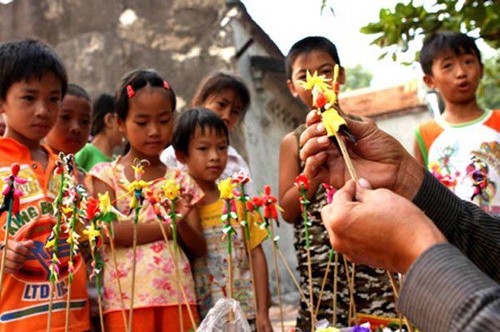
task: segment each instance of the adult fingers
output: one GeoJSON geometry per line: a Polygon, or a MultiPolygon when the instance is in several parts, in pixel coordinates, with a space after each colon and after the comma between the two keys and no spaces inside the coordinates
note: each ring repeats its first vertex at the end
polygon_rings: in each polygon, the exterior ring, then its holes
{"type": "Polygon", "coordinates": [[[306,119],[306,125],[309,126],[310,126],[316,123],[321,122],[321,112],[317,110],[312,110],[307,114],[306,119]]]}
{"type": "MultiPolygon", "coordinates": [[[[320,123],[314,124],[306,128],[300,137],[300,145],[303,147],[310,140],[324,136],[326,137],[327,133],[324,125],[321,121],[320,123]]],[[[326,143],[325,139],[323,141],[326,143]]]]}
{"type": "Polygon", "coordinates": [[[323,151],[315,155],[313,155],[307,158],[304,169],[304,173],[309,179],[316,178],[316,176],[320,173],[321,169],[327,160],[327,153],[323,151]]]}
{"type": "Polygon", "coordinates": [[[336,205],[343,205],[348,202],[352,202],[355,200],[357,185],[355,181],[353,180],[348,180],[350,181],[346,182],[345,186],[340,189],[336,192],[335,193],[333,197],[333,203],[336,205]]]}

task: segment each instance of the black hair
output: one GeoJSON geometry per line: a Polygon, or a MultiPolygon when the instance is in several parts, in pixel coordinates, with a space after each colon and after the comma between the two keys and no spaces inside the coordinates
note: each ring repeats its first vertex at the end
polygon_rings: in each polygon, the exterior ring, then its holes
{"type": "Polygon", "coordinates": [[[189,145],[196,132],[196,128],[200,128],[202,136],[206,131],[210,131],[214,130],[217,135],[225,136],[229,144],[229,133],[227,127],[221,117],[208,109],[203,107],[196,108],[190,109],[181,113],[173,132],[171,143],[175,151],[181,152],[187,156],[188,154],[189,145]]]}
{"type": "Polygon", "coordinates": [[[471,54],[477,56],[480,64],[482,65],[481,54],[475,42],[475,39],[465,34],[453,31],[438,31],[431,34],[425,38],[423,44],[419,57],[419,61],[423,72],[427,75],[432,75],[432,65],[436,58],[446,51],[451,50],[457,55],[466,54],[471,54]]]}
{"type": "Polygon", "coordinates": [[[88,92],[82,87],[78,85],[71,83],[67,85],[69,86],[68,87],[66,93],[66,95],[72,95],[78,97],[83,98],[90,102],[91,102],[91,98],[88,92]]]}
{"type": "Polygon", "coordinates": [[[115,104],[114,97],[110,94],[103,93],[95,101],[93,105],[93,109],[91,127],[91,135],[94,136],[102,132],[105,126],[105,116],[110,113],[115,114],[115,104]]]}
{"type": "Polygon", "coordinates": [[[65,95],[68,85],[68,79],[65,67],[61,59],[51,47],[39,41],[31,39],[25,39],[25,40],[9,42],[0,45],[0,100],[5,100],[9,89],[14,83],[29,80],[34,78],[40,80],[45,73],[51,72],[61,81],[61,98],[65,95]]]}
{"type": "Polygon", "coordinates": [[[148,70],[138,69],[127,73],[122,78],[115,92],[115,109],[118,117],[124,121],[127,116],[129,108],[129,99],[134,97],[129,97],[128,89],[134,94],[143,88],[147,86],[164,88],[170,99],[172,107],[172,111],[175,111],[176,107],[176,96],[170,85],[154,70],[148,70]]]}
{"type": "Polygon", "coordinates": [[[240,100],[242,104],[242,108],[240,116],[242,120],[250,104],[251,100],[250,93],[243,79],[232,74],[223,72],[216,72],[206,77],[202,82],[201,82],[196,91],[191,103],[193,107],[200,107],[207,100],[209,96],[219,93],[224,90],[232,90],[240,100]]]}
{"type": "Polygon", "coordinates": [[[287,78],[291,80],[292,76],[293,68],[292,69],[293,64],[299,55],[312,52],[313,51],[321,51],[325,52],[330,55],[333,61],[340,66],[341,66],[340,60],[337,49],[334,43],[328,39],[324,37],[318,36],[310,36],[300,40],[293,44],[285,58],[285,70],[287,78]]]}

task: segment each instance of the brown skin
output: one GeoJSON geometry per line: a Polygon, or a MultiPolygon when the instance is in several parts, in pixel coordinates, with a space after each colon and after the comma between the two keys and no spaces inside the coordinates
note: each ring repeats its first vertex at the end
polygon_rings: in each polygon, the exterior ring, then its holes
{"type": "Polygon", "coordinates": [[[425,168],[411,157],[396,139],[377,128],[375,124],[355,121],[346,119],[350,130],[357,139],[357,145],[347,143],[349,154],[359,177],[368,180],[373,188],[385,188],[374,190],[367,189],[366,180],[359,181],[365,183],[364,188],[351,180],[340,152],[329,140],[319,114],[312,110],[307,117],[308,128],[301,136],[301,157],[306,163],[305,172],[307,176],[320,178],[336,187],[344,187],[335,194],[333,203],[325,207],[322,212],[323,221],[329,233],[332,246],[340,252],[346,254],[352,261],[405,273],[418,256],[434,244],[446,242],[445,238],[423,212],[411,203],[420,188],[424,178],[425,168]]]}
{"type": "MultiPolygon", "coordinates": [[[[350,142],[346,143],[354,168],[359,176],[368,180],[374,188],[386,188],[410,200],[415,197],[423,181],[425,168],[414,159],[395,138],[377,128],[374,123],[360,122],[346,118],[346,121],[351,131],[358,141],[355,145],[350,142]]],[[[321,122],[321,115],[314,111],[308,113],[307,121],[308,127],[301,137],[302,148],[300,153],[301,159],[306,162],[305,172],[307,176],[312,178],[316,177],[338,188],[342,187],[351,178],[346,167],[341,154],[329,140],[324,126],[321,122]]]]}
{"type": "Polygon", "coordinates": [[[356,183],[350,179],[343,188],[336,192],[332,204],[325,206],[322,211],[322,219],[329,234],[332,246],[337,250],[345,255],[353,262],[374,266],[395,272],[406,273],[415,260],[425,251],[435,244],[447,242],[445,237],[425,214],[408,200],[386,189],[370,190],[356,183]]]}

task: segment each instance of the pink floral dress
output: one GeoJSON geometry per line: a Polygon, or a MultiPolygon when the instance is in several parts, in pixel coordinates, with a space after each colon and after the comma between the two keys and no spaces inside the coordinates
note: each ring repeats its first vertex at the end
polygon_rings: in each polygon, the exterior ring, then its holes
{"type": "MultiPolygon", "coordinates": [[[[137,245],[134,308],[177,305],[179,302],[184,303],[178,287],[177,275],[175,270],[173,257],[164,240],[137,245]]],[[[119,276],[124,300],[125,309],[129,309],[130,303],[132,282],[133,252],[132,247],[125,247],[115,246],[117,266],[116,269],[109,245],[104,244],[101,249],[102,256],[105,264],[103,276],[104,309],[105,313],[122,310],[122,306],[117,279],[119,276]]],[[[130,183],[125,175],[123,165],[119,165],[117,160],[110,163],[99,163],[92,168],[88,174],[104,182],[114,189],[115,197],[119,198],[115,205],[118,210],[125,215],[128,213],[131,195],[127,194],[127,188],[130,183]]],[[[179,254],[178,266],[180,270],[180,280],[191,305],[196,305],[196,297],[194,289],[194,284],[189,261],[181,248],[179,254]]],[[[184,191],[192,195],[194,204],[203,197],[203,192],[186,173],[180,172],[179,182],[184,191]]],[[[157,218],[150,203],[146,199],[139,215],[139,223],[157,222],[157,218]]],[[[178,170],[168,169],[163,179],[173,178],[174,170],[178,175],[178,170]]],[[[163,186],[165,180],[161,180],[151,184],[151,189],[163,186]]],[[[173,250],[174,245],[173,241],[169,241],[171,250],[173,250]]],[[[121,222],[131,222],[131,220],[125,220],[121,222]]]]}

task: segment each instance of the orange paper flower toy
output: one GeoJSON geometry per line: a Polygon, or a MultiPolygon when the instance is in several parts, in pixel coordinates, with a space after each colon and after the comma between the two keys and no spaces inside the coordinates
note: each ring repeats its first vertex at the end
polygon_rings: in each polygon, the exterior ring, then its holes
{"type": "Polygon", "coordinates": [[[303,216],[305,231],[306,239],[306,248],[310,248],[309,230],[307,229],[311,226],[311,222],[309,221],[309,217],[308,206],[310,202],[307,198],[307,194],[309,187],[309,179],[302,173],[297,176],[295,180],[295,184],[297,187],[301,196],[300,203],[303,216]]]}
{"type": "Polygon", "coordinates": [[[306,75],[306,81],[301,83],[302,87],[307,90],[311,90],[313,98],[313,106],[317,108],[321,113],[323,122],[327,131],[327,135],[338,147],[338,143],[335,134],[340,133],[352,141],[356,142],[355,138],[348,129],[346,121],[341,117],[336,108],[339,108],[338,99],[339,86],[338,83],[339,67],[337,64],[334,68],[334,77],[331,85],[327,82],[331,81],[323,75],[318,76],[316,71],[311,75],[308,71],[306,75]]]}
{"type": "MultiPolygon", "coordinates": [[[[0,251],[8,247],[9,236],[13,215],[18,215],[19,211],[20,197],[24,194],[17,186],[27,183],[27,180],[17,176],[19,174],[20,168],[19,164],[15,163],[11,165],[11,175],[3,179],[5,186],[1,193],[4,196],[2,204],[0,206],[0,215],[7,210],[8,213],[6,225],[4,241],[0,246],[0,251]]],[[[6,255],[4,253],[2,256],[0,271],[0,295],[1,297],[6,255]]]]}
{"type": "Polygon", "coordinates": [[[282,210],[277,203],[277,198],[271,194],[271,187],[268,185],[264,185],[264,191],[260,197],[260,201],[264,209],[264,217],[263,222],[260,226],[261,228],[265,227],[268,233],[268,237],[273,240],[273,244],[272,249],[275,275],[276,285],[278,295],[281,323],[281,330],[285,332],[284,326],[283,313],[280,282],[278,268],[277,256],[277,252],[281,253],[278,242],[280,236],[275,236],[272,220],[275,220],[278,227],[279,227],[278,214],[278,209],[282,210]]]}
{"type": "Polygon", "coordinates": [[[242,202],[244,213],[244,219],[239,222],[244,227],[245,233],[245,237],[247,241],[250,241],[250,233],[248,219],[248,215],[247,202],[250,201],[250,197],[246,194],[245,185],[250,182],[250,178],[249,174],[243,171],[233,174],[232,182],[236,184],[239,188],[239,192],[235,191],[236,200],[242,202]]]}
{"type": "Polygon", "coordinates": [[[92,268],[92,272],[88,279],[93,279],[95,278],[97,290],[98,305],[101,328],[104,332],[104,327],[102,303],[102,277],[101,273],[104,267],[104,262],[98,250],[103,241],[102,228],[99,220],[101,216],[100,203],[98,200],[93,197],[89,197],[83,202],[84,210],[84,216],[87,225],[86,228],[83,232],[87,237],[90,245],[90,249],[92,260],[91,266],[92,268]]]}
{"type": "Polygon", "coordinates": [[[315,314],[312,308],[314,308],[313,297],[312,265],[311,260],[310,245],[309,228],[311,225],[309,218],[308,206],[310,202],[307,198],[307,194],[309,187],[309,179],[302,173],[297,176],[295,180],[295,184],[297,187],[301,197],[300,201],[304,226],[305,234],[306,248],[308,267],[309,290],[310,294],[310,307],[312,331],[315,327],[315,314]]]}

